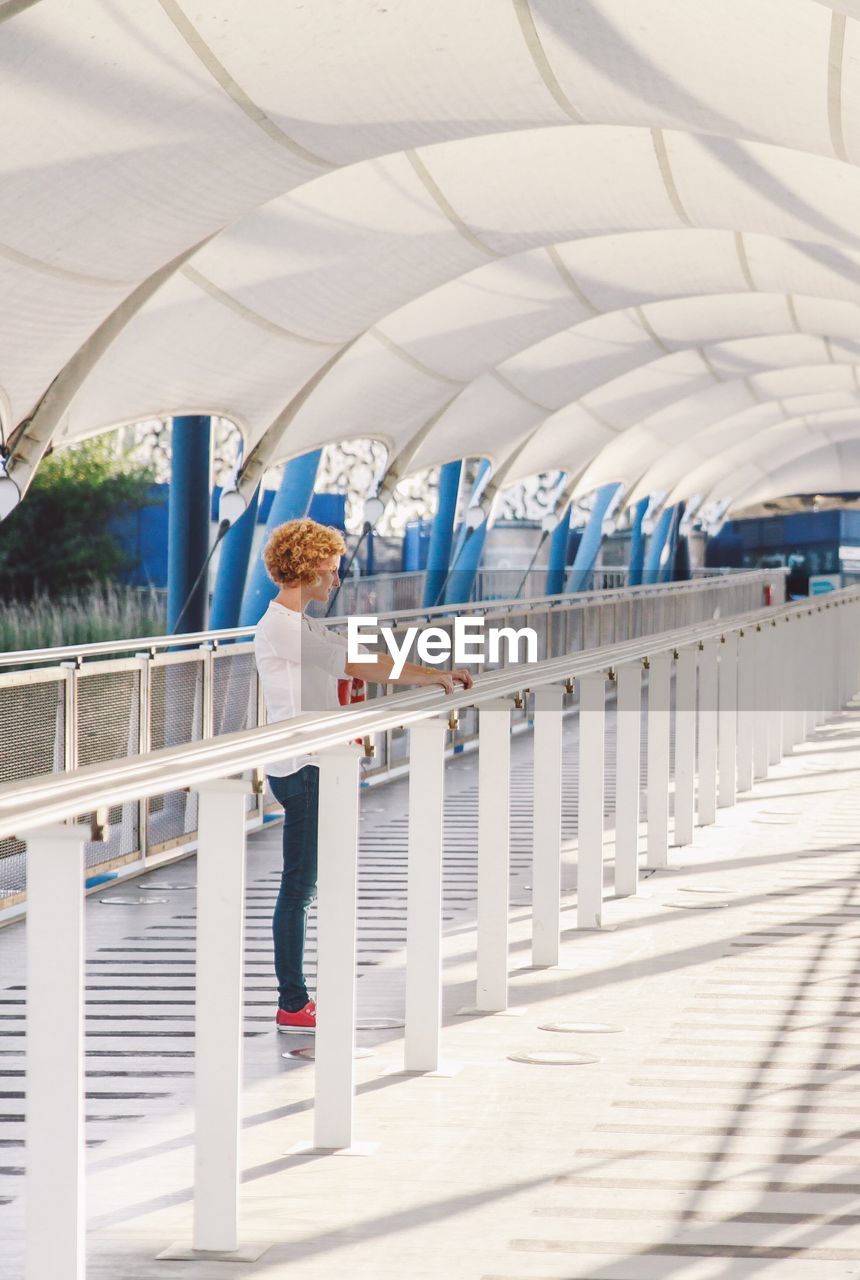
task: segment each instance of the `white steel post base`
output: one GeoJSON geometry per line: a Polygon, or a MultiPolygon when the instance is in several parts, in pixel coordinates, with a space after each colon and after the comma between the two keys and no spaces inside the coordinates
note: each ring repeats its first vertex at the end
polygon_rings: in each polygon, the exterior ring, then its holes
{"type": "Polygon", "coordinates": [[[26,1075],[27,1089],[25,1280],[85,1280],[84,1152],[84,945],[83,912],[84,845],[90,831],[81,825],[55,825],[31,833],[27,838],[28,916],[26,934],[27,970],[26,1075]]]}
{"type": "Polygon", "coordinates": [[[238,1249],[243,1021],[245,843],[246,798],[250,793],[250,783],[236,779],[214,781],[196,786],[199,798],[197,873],[197,979],[195,1035],[195,1160],[193,1250],[232,1254],[238,1249]]]}
{"type": "Polygon", "coordinates": [[[674,812],[674,846],[692,845],[694,826],[696,767],[695,745],[698,648],[694,645],[688,645],[680,649],[676,665],[675,693],[674,812]]]}
{"type": "Polygon", "coordinates": [[[359,745],[350,744],[320,752],[318,909],[317,1026],[315,1040],[315,1078],[314,1149],[335,1150],[351,1148],[354,1092],[354,1037],[356,1002],[356,918],[357,896],[359,745]]]}
{"type": "Polygon", "coordinates": [[[605,677],[603,673],[583,676],[579,682],[579,818],[577,876],[577,928],[582,929],[600,929],[603,922],[604,767],[605,733],[605,677]]]}
{"type": "Polygon", "coordinates": [[[632,663],[619,667],[616,678],[616,802],[615,825],[615,891],[618,896],[636,895],[638,888],[640,781],[641,675],[640,663],[632,663]]]}
{"type": "Polygon", "coordinates": [[[558,964],[561,914],[561,873],[562,713],[564,692],[560,686],[549,685],[537,688],[534,695],[534,773],[532,899],[533,906],[532,929],[532,963],[536,966],[553,966],[558,964]]]}
{"type": "Polygon", "coordinates": [[[510,701],[499,698],[479,705],[479,804],[476,1010],[482,1012],[501,1012],[507,1010],[508,962],[510,764],[510,701]]]}
{"type": "Polygon", "coordinates": [[[444,754],[447,721],[434,718],[412,726],[410,732],[409,831],[404,1067],[406,1071],[430,1072],[438,1070],[441,1020],[441,970],[444,754]]]}
{"type": "Polygon", "coordinates": [[[668,866],[668,805],[670,726],[670,653],[658,653],[649,659],[647,773],[647,868],[662,868],[668,866]]]}

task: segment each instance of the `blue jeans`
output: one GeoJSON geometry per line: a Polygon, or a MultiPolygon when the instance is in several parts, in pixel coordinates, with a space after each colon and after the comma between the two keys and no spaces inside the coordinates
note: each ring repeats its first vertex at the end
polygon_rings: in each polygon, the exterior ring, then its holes
{"type": "Polygon", "coordinates": [[[273,919],[274,957],[279,990],[279,1008],[292,1012],[302,1008],[309,998],[303,970],[307,909],[316,894],[319,779],[319,767],[308,764],[296,773],[283,777],[268,776],[269,786],[284,810],[283,845],[283,871],[273,919]]]}

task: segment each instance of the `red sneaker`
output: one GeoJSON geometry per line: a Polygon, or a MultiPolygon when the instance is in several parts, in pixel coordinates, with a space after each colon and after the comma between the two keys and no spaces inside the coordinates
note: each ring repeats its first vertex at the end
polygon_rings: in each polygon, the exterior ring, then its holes
{"type": "Polygon", "coordinates": [[[276,1015],[276,1027],[279,1032],[285,1032],[314,1033],[316,1026],[316,1007],[314,1001],[309,1001],[304,1007],[296,1011],[289,1012],[279,1008],[276,1015]]]}

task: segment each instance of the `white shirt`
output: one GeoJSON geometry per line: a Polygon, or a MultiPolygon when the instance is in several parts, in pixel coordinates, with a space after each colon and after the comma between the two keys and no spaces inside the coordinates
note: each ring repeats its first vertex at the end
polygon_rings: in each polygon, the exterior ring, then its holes
{"type": "MultiPolygon", "coordinates": [[[[337,685],[338,678],[346,678],[347,640],[328,629],[317,620],[277,603],[273,600],[257,626],[255,634],[255,658],[267,710],[269,722],[288,720],[305,712],[331,710],[339,708],[337,685]]],[[[319,765],[316,757],[306,755],[265,762],[266,774],[279,777],[288,776],[308,764],[319,765]]]]}

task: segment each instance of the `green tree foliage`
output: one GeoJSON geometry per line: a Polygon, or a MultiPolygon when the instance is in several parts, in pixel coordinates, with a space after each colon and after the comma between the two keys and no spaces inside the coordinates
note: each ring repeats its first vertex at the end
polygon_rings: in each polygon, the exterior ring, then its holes
{"type": "Polygon", "coordinates": [[[147,505],[151,471],[118,450],[115,438],[103,436],[49,456],[40,467],[24,500],[0,527],[0,597],[4,600],[27,600],[37,596],[61,597],[94,585],[108,583],[133,565],[110,527],[112,520],[147,505]]]}

